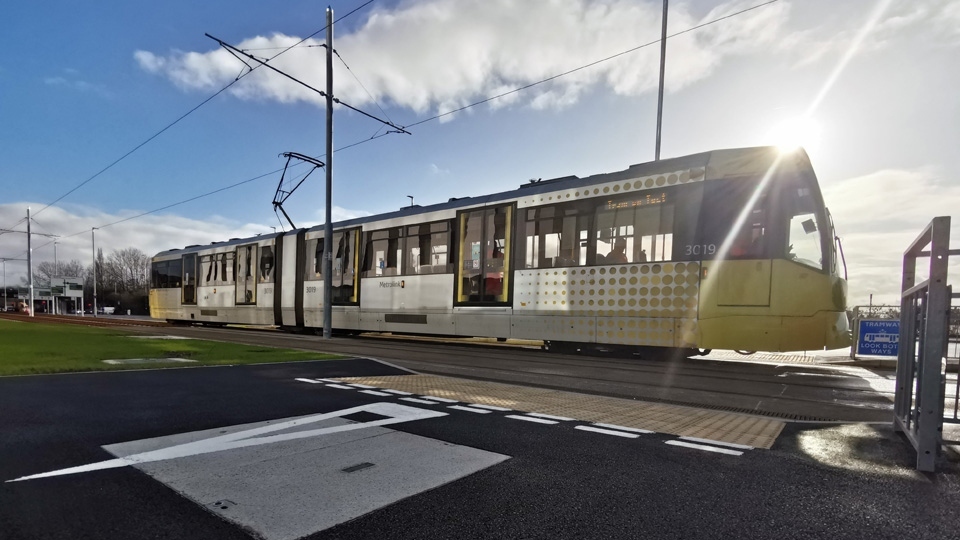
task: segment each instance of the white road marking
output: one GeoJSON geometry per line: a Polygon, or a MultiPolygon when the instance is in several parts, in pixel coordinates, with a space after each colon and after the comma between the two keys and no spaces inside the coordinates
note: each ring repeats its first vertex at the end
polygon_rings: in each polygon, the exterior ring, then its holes
{"type": "Polygon", "coordinates": [[[644,429],[627,427],[618,425],[602,423],[594,423],[593,425],[598,427],[631,432],[645,434],[652,434],[657,432],[649,430],[644,429]]]}
{"type": "Polygon", "coordinates": [[[96,463],[27,476],[7,481],[13,482],[114,468],[248,447],[318,436],[373,427],[444,416],[449,413],[410,407],[392,403],[374,403],[351,408],[278,423],[201,440],[96,463]],[[330,419],[351,415],[360,412],[368,412],[388,417],[380,420],[336,426],[276,435],[267,434],[330,419]]]}
{"type": "Polygon", "coordinates": [[[334,384],[330,383],[325,386],[339,389],[352,390],[356,390],[356,389],[350,386],[343,385],[339,384],[334,384]]]}
{"type": "Polygon", "coordinates": [[[675,440],[669,440],[664,442],[666,444],[676,446],[680,446],[689,448],[702,450],[736,456],[741,456],[743,452],[735,450],[691,443],[675,440]]]}
{"type": "Polygon", "coordinates": [[[355,383],[345,383],[349,386],[366,389],[375,389],[378,387],[363,384],[355,383]]]}
{"type": "Polygon", "coordinates": [[[604,434],[617,436],[627,438],[637,438],[640,436],[637,434],[600,428],[589,426],[585,426],[581,425],[579,426],[575,426],[575,429],[580,430],[594,432],[604,434]]]}
{"type": "Polygon", "coordinates": [[[459,401],[457,400],[449,399],[445,398],[437,397],[429,395],[422,395],[423,398],[426,399],[437,401],[445,403],[456,403],[459,401]]]}
{"type": "Polygon", "coordinates": [[[391,389],[381,389],[385,392],[387,392],[393,394],[406,396],[413,395],[412,393],[391,389]]]}
{"type": "Polygon", "coordinates": [[[320,382],[315,380],[303,378],[297,378],[296,381],[314,384],[321,384],[320,382]]]}
{"type": "Polygon", "coordinates": [[[682,440],[694,442],[699,443],[729,447],[737,449],[748,450],[753,450],[754,447],[746,445],[725,442],[707,439],[692,437],[683,436],[679,438],[682,440]]]}
{"type": "Polygon", "coordinates": [[[556,421],[549,420],[527,416],[513,415],[506,415],[505,418],[508,418],[520,420],[544,424],[558,424],[558,422],[556,421]]]}
{"type": "Polygon", "coordinates": [[[571,418],[551,415],[538,413],[533,413],[529,412],[525,414],[532,416],[551,420],[564,421],[573,421],[576,419],[571,418]]]}
{"type": "Polygon", "coordinates": [[[447,408],[458,410],[476,413],[481,414],[488,414],[492,411],[481,409],[477,409],[465,406],[454,405],[447,408]]]}
{"type": "Polygon", "coordinates": [[[383,392],[372,390],[361,390],[358,392],[372,395],[379,396],[393,397],[391,394],[383,392]]]}
{"type": "Polygon", "coordinates": [[[320,378],[316,379],[316,380],[328,383],[342,383],[342,381],[333,379],[329,379],[320,378]]]}
{"type": "Polygon", "coordinates": [[[480,404],[473,403],[469,406],[480,408],[504,412],[512,411],[512,409],[502,407],[480,404]]]}
{"type": "Polygon", "coordinates": [[[421,404],[434,405],[438,405],[438,403],[436,402],[424,400],[416,398],[407,397],[398,398],[400,399],[400,400],[417,403],[421,404]]]}

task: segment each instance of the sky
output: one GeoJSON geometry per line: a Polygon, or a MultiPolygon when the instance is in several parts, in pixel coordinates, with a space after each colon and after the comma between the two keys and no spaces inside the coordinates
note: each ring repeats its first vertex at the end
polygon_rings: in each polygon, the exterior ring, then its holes
{"type": "MultiPolygon", "coordinates": [[[[93,3],[54,0],[6,6],[0,77],[0,229],[24,230],[27,206],[34,212],[33,231],[57,236],[57,258],[91,261],[91,227],[104,253],[133,246],[149,253],[290,228],[275,215],[272,202],[287,151],[325,158],[324,98],[266,69],[250,70],[205,33],[265,59],[309,38],[269,63],[316,88],[324,89],[325,4],[298,0],[250,0],[146,3],[103,0],[93,3]]],[[[581,67],[573,73],[410,128],[411,134],[387,134],[383,124],[339,106],[335,111],[334,220],[395,210],[413,200],[422,205],[513,189],[530,179],[611,172],[654,159],[662,2],[644,0],[378,0],[331,1],[337,22],[334,27],[334,95],[345,103],[404,127],[581,67]]],[[[902,252],[934,216],[949,215],[960,202],[960,98],[960,2],[945,0],[781,0],[668,39],[661,158],[719,149],[775,144],[786,135],[797,135],[809,154],[844,247],[850,275],[849,305],[897,303],[902,252]]],[[[670,2],[668,33],[680,32],[766,2],[760,0],[670,2]]],[[[324,222],[324,172],[316,171],[283,205],[298,228],[324,222]]],[[[0,234],[0,258],[25,259],[25,234],[0,234]]],[[[7,284],[17,284],[27,265],[11,259],[3,264],[7,284]]],[[[34,260],[54,260],[53,243],[35,237],[34,260]]]]}

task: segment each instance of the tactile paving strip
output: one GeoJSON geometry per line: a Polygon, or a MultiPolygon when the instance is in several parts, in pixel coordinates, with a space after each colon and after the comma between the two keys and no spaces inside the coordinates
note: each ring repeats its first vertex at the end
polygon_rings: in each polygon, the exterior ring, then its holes
{"type": "Polygon", "coordinates": [[[773,444],[785,425],[782,421],[760,417],[639,401],[554,390],[430,375],[406,375],[408,376],[351,377],[338,380],[456,400],[461,402],[498,406],[520,411],[567,417],[586,422],[613,424],[681,436],[688,436],[769,449],[773,444]]]}

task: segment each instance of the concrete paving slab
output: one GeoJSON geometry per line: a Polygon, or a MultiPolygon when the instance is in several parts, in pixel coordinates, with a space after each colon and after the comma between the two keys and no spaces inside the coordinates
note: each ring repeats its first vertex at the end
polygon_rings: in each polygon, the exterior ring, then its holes
{"type": "MultiPolygon", "coordinates": [[[[318,422],[300,423],[312,417],[301,417],[222,428],[105,446],[107,450],[119,458],[191,445],[199,448],[219,440],[277,441],[139,464],[136,467],[206,509],[266,540],[291,540],[321,531],[409,497],[459,479],[506,460],[508,456],[399,432],[375,425],[378,417],[375,412],[367,422],[358,422],[340,417],[327,418],[318,422]],[[312,436],[284,439],[295,434],[312,436]],[[350,431],[335,431],[343,428],[357,428],[350,431]]],[[[417,408],[392,405],[415,412],[417,408]]]]}

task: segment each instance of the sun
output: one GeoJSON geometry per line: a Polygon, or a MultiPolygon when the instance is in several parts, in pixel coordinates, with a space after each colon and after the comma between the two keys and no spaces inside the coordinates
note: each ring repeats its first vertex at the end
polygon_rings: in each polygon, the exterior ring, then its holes
{"type": "Polygon", "coordinates": [[[820,128],[818,124],[809,117],[797,117],[783,121],[770,132],[769,136],[769,140],[784,152],[790,152],[802,147],[808,149],[813,146],[816,146],[820,138],[820,128]]]}

